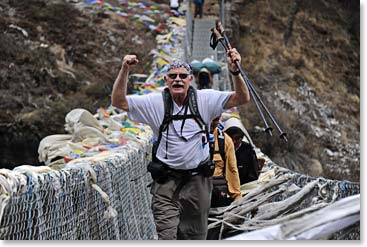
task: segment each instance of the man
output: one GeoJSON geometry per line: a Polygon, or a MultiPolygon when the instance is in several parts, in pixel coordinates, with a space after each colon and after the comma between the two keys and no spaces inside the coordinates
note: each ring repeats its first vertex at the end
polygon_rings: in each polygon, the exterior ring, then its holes
{"type": "Polygon", "coordinates": [[[211,72],[207,69],[206,68],[202,68],[198,73],[196,84],[197,85],[197,89],[211,89],[213,86],[213,80],[211,72]]]}
{"type": "Polygon", "coordinates": [[[198,17],[197,16],[197,15],[201,16],[199,17],[202,18],[203,12],[203,10],[204,0],[194,0],[195,7],[195,11],[194,18],[198,17]]]}
{"type": "Polygon", "coordinates": [[[215,198],[212,197],[212,204],[214,203],[220,205],[229,205],[232,201],[241,199],[242,197],[240,189],[240,182],[239,175],[237,167],[237,163],[235,149],[231,137],[224,132],[220,133],[221,130],[217,128],[220,116],[212,121],[211,129],[211,133],[213,133],[215,142],[214,149],[214,156],[213,160],[215,163],[215,169],[213,177],[219,177],[224,175],[227,183],[228,189],[228,193],[230,197],[226,202],[214,202],[215,198]],[[220,150],[219,138],[224,137],[224,150],[220,150]],[[224,152],[223,158],[221,152],[224,152]],[[224,164],[226,169],[224,171],[224,164]]]}
{"type": "MultiPolygon", "coordinates": [[[[227,206],[231,204],[235,200],[240,200],[242,197],[240,189],[240,183],[234,146],[232,140],[222,129],[222,124],[218,128],[220,117],[216,117],[212,122],[210,130],[214,137],[214,145],[213,160],[215,163],[215,168],[213,176],[213,187],[211,201],[211,208],[227,206]]],[[[207,240],[219,240],[220,226],[217,226],[208,230],[207,236],[207,240]]],[[[213,222],[209,220],[208,225],[213,222]]]]}
{"type": "MultiPolygon", "coordinates": [[[[152,129],[156,140],[160,135],[161,139],[158,144],[155,157],[170,172],[164,181],[154,180],[151,190],[152,196],[152,210],[159,239],[205,239],[207,232],[207,220],[210,204],[210,195],[212,188],[211,177],[205,175],[201,172],[201,168],[208,164],[209,146],[202,129],[198,125],[194,119],[175,120],[170,121],[164,132],[159,130],[165,115],[163,95],[155,93],[141,96],[136,95],[126,96],[127,81],[129,72],[139,61],[135,55],[127,55],[123,58],[122,66],[113,86],[112,97],[112,105],[128,112],[128,116],[131,120],[148,124],[152,129]],[[186,174],[191,174],[188,180],[186,174]],[[177,174],[185,174],[181,177],[177,174]]],[[[221,92],[213,90],[197,90],[197,107],[208,129],[212,119],[221,114],[225,109],[246,103],[250,100],[249,92],[236,66],[236,61],[241,61],[241,56],[234,47],[227,52],[227,62],[233,74],[235,92],[221,92]]],[[[193,79],[192,68],[186,63],[175,62],[170,65],[164,78],[173,104],[173,115],[186,116],[190,113],[187,106],[187,96],[193,79]]]]}

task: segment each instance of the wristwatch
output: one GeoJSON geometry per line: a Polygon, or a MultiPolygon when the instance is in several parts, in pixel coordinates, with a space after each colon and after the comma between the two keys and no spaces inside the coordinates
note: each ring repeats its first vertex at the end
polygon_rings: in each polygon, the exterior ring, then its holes
{"type": "Polygon", "coordinates": [[[240,70],[234,71],[234,72],[230,70],[230,73],[235,76],[240,74],[240,70]]]}

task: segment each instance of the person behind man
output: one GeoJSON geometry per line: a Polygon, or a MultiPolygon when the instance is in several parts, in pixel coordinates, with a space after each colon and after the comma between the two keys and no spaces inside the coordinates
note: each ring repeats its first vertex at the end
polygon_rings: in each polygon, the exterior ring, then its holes
{"type": "Polygon", "coordinates": [[[236,157],[239,175],[241,185],[258,179],[259,175],[259,162],[258,162],[252,141],[247,131],[243,125],[240,119],[233,117],[226,119],[223,124],[225,133],[226,133],[232,138],[236,152],[236,157]]]}
{"type": "Polygon", "coordinates": [[[193,78],[191,66],[186,63],[174,62],[169,66],[167,73],[164,77],[172,104],[173,111],[171,115],[177,119],[169,121],[164,130],[160,129],[165,118],[164,94],[158,93],[153,93],[146,95],[126,95],[127,82],[129,71],[140,62],[135,55],[126,55],[123,59],[121,68],[113,86],[112,95],[112,105],[128,112],[128,116],[131,120],[147,124],[152,128],[155,140],[160,139],[154,155],[156,162],[150,164],[161,164],[161,172],[165,174],[164,179],[154,179],[151,189],[152,197],[152,211],[159,239],[205,239],[207,232],[207,223],[210,204],[210,196],[212,188],[211,174],[208,175],[206,167],[209,166],[209,144],[203,129],[208,129],[211,121],[227,109],[239,105],[247,103],[250,99],[249,92],[242,78],[239,74],[235,61],[241,61],[241,56],[234,47],[227,52],[227,62],[233,74],[234,92],[222,92],[214,90],[196,90],[197,107],[206,128],[202,127],[193,119],[188,119],[184,116],[190,116],[191,111],[188,106],[189,98],[193,89],[191,85],[193,78]]]}
{"type": "Polygon", "coordinates": [[[208,69],[204,68],[202,68],[198,73],[197,78],[195,79],[197,79],[196,83],[197,89],[211,89],[213,86],[213,77],[211,73],[208,69]]]}
{"type": "Polygon", "coordinates": [[[228,193],[230,197],[227,202],[220,202],[217,204],[225,204],[229,205],[232,201],[241,199],[242,197],[240,189],[240,185],[239,172],[238,174],[236,155],[234,145],[230,136],[223,132],[221,137],[224,138],[224,150],[220,150],[218,137],[221,133],[219,132],[223,130],[217,128],[220,117],[216,117],[212,122],[211,127],[211,133],[213,133],[215,142],[214,149],[214,156],[213,160],[215,163],[215,168],[214,172],[213,177],[217,177],[222,176],[225,174],[225,178],[227,182],[228,189],[228,193]],[[221,152],[224,151],[224,157],[222,157],[221,152]],[[224,170],[224,164],[226,168],[224,172],[224,170]]]}

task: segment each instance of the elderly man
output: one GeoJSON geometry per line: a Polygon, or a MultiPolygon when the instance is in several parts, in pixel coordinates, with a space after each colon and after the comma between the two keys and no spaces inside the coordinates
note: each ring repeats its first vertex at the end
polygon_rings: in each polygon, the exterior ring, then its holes
{"type": "Polygon", "coordinates": [[[241,56],[234,47],[227,52],[227,61],[234,80],[234,92],[222,92],[210,89],[197,91],[191,87],[193,76],[191,66],[186,63],[174,62],[170,65],[164,78],[167,85],[166,94],[156,93],[141,96],[135,95],[126,95],[128,77],[129,71],[139,63],[138,58],[134,55],[126,55],[123,59],[121,69],[114,83],[112,94],[112,105],[128,112],[128,116],[132,120],[150,125],[157,141],[153,155],[156,164],[161,165],[158,172],[165,175],[153,176],[154,181],[151,188],[152,197],[152,210],[159,239],[205,239],[207,232],[207,219],[210,206],[210,198],[212,187],[211,175],[208,169],[211,163],[209,159],[208,130],[212,120],[226,109],[246,103],[250,100],[249,92],[236,66],[236,61],[241,61],[241,56]],[[193,105],[197,108],[204,126],[201,126],[193,111],[193,105]],[[171,113],[168,119],[165,110],[167,106],[166,100],[171,107],[171,113]],[[195,95],[195,103],[193,103],[189,95],[195,95]]]}

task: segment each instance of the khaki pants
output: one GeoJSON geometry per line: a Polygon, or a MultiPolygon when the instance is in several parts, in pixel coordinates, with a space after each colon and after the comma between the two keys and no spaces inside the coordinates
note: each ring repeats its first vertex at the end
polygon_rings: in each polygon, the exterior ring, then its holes
{"type": "Polygon", "coordinates": [[[194,240],[205,240],[207,233],[208,215],[210,207],[210,200],[212,188],[212,177],[204,177],[199,174],[187,179],[183,177],[171,177],[163,184],[159,184],[153,181],[151,192],[153,196],[152,201],[152,209],[159,240],[173,240],[177,239],[194,240]]]}

